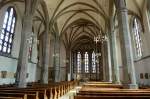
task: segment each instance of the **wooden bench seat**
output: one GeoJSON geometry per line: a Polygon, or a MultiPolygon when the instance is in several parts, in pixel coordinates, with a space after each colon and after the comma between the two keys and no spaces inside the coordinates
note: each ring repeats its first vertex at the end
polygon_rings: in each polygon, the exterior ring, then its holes
{"type": "Polygon", "coordinates": [[[59,96],[58,91],[59,93],[59,88],[57,87],[54,87],[50,88],[8,88],[0,89],[0,92],[6,92],[10,93],[13,92],[20,93],[24,93],[29,94],[27,93],[32,93],[36,94],[36,92],[38,92],[38,96],[40,99],[44,97],[44,98],[48,98],[52,96],[58,95],[57,98],[59,96]],[[49,91],[53,90],[52,91],[52,92],[49,91]]]}
{"type": "Polygon", "coordinates": [[[91,82],[87,82],[87,84],[112,84],[112,82],[99,82],[89,81],[91,82]]]}
{"type": "MultiPolygon", "coordinates": [[[[27,96],[33,95],[32,96],[40,98],[44,98],[44,93],[43,93],[36,91],[32,91],[18,90],[1,90],[0,93],[14,93],[27,94],[27,96]]],[[[35,97],[34,99],[36,99],[35,97]]]]}
{"type": "Polygon", "coordinates": [[[47,97],[51,95],[48,94],[51,94],[44,89],[35,89],[21,88],[12,88],[14,89],[10,88],[12,89],[6,89],[0,90],[0,92],[15,93],[13,92],[18,93],[24,93],[28,95],[29,94],[35,94],[36,96],[37,97],[41,99],[45,98],[49,98],[47,97]]]}
{"type": "Polygon", "coordinates": [[[79,91],[79,94],[78,92],[76,97],[75,95],[75,99],[91,99],[89,98],[94,99],[123,99],[127,98],[132,99],[143,99],[147,98],[145,99],[150,99],[150,91],[145,91],[139,90],[141,91],[135,90],[123,90],[125,91],[117,90],[111,90],[113,91],[109,90],[105,90],[101,91],[79,91]]]}
{"type": "Polygon", "coordinates": [[[33,98],[36,96],[33,94],[29,94],[27,97],[27,94],[23,93],[10,93],[4,92],[0,92],[0,96],[3,97],[15,97],[25,99],[30,99],[32,98],[35,99],[37,98],[33,98]],[[30,98],[30,97],[31,97],[31,98],[30,98]]]}
{"type": "Polygon", "coordinates": [[[21,99],[19,98],[24,99],[57,99],[61,96],[63,95],[75,86],[76,82],[77,81],[72,81],[70,82],[66,82],[54,84],[41,84],[33,83],[38,85],[33,85],[33,87],[30,83],[30,87],[28,86],[27,88],[23,88],[9,87],[11,88],[7,87],[0,87],[0,94],[1,92],[0,97],[2,94],[2,96],[7,98],[8,96],[11,99],[11,98],[13,99],[17,98],[21,99]]]}
{"type": "Polygon", "coordinates": [[[124,87],[121,85],[109,84],[86,84],[82,86],[88,88],[86,87],[90,87],[103,88],[117,88],[122,89],[124,87]]]}
{"type": "Polygon", "coordinates": [[[121,89],[123,88],[122,85],[106,84],[100,83],[96,83],[95,81],[95,84],[91,83],[88,83],[84,85],[83,86],[79,91],[75,97],[75,99],[150,99],[150,90],[134,89],[121,89]]]}
{"type": "Polygon", "coordinates": [[[73,97],[75,98],[73,99],[150,99],[150,97],[148,96],[125,96],[127,95],[123,96],[98,96],[94,95],[96,96],[86,95],[78,95],[73,97]]]}
{"type": "Polygon", "coordinates": [[[24,99],[20,97],[10,97],[6,96],[8,97],[2,96],[0,96],[0,99],[24,99]]]}
{"type": "Polygon", "coordinates": [[[108,96],[106,95],[111,96],[122,96],[120,95],[133,96],[131,95],[135,96],[134,95],[138,96],[142,96],[147,95],[145,96],[150,96],[150,92],[79,92],[81,93],[77,93],[77,95],[95,95],[106,96],[104,95],[108,96]]]}

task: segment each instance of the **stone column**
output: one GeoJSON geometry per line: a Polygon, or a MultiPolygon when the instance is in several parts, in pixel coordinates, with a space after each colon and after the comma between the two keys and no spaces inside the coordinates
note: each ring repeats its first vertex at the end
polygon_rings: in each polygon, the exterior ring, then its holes
{"type": "Polygon", "coordinates": [[[32,16],[29,16],[25,15],[23,20],[23,24],[24,24],[22,29],[21,38],[21,42],[19,56],[17,69],[16,76],[16,83],[18,87],[26,87],[27,82],[26,81],[27,68],[28,64],[28,55],[29,43],[28,39],[30,38],[32,30],[31,27],[32,29],[32,16]]]}
{"type": "Polygon", "coordinates": [[[107,81],[106,73],[108,73],[108,71],[106,71],[106,59],[107,61],[106,55],[106,51],[104,43],[104,41],[101,46],[103,47],[101,47],[102,49],[102,58],[103,70],[103,81],[107,81]]]}
{"type": "Polygon", "coordinates": [[[49,17],[47,7],[44,1],[40,4],[42,4],[42,6],[45,10],[44,9],[45,13],[45,18],[46,16],[45,21],[45,27],[44,42],[44,49],[43,47],[44,53],[43,61],[42,74],[42,79],[41,80],[43,84],[48,84],[48,74],[49,66],[50,52],[50,40],[49,25],[49,17]]]}
{"type": "MultiPolygon", "coordinates": [[[[105,68],[103,66],[103,60],[102,51],[103,53],[102,48],[104,51],[103,46],[103,42],[104,44],[103,40],[100,44],[100,49],[99,54],[100,52],[99,58],[100,62],[98,63],[100,64],[99,69],[99,77],[100,79],[98,80],[103,81],[104,79],[104,74],[105,74],[107,73],[104,73],[105,71],[104,72],[105,68]]],[[[105,76],[106,76],[107,75],[105,75],[105,76]]]]}
{"type": "Polygon", "coordinates": [[[92,64],[92,51],[89,51],[88,53],[89,65],[89,78],[90,76],[89,81],[91,79],[92,69],[93,71],[92,64]]]}
{"type": "Polygon", "coordinates": [[[71,79],[70,79],[71,81],[74,77],[73,68],[73,55],[74,55],[70,50],[70,69],[71,79]]]}
{"type": "Polygon", "coordinates": [[[112,81],[114,84],[116,79],[115,76],[116,78],[115,74],[114,70],[115,72],[114,67],[113,53],[113,47],[112,43],[111,32],[109,30],[110,34],[109,35],[109,39],[107,43],[108,53],[107,52],[108,56],[109,61],[108,59],[109,63],[109,68],[111,66],[112,75],[111,76],[112,81]]]}
{"type": "Polygon", "coordinates": [[[81,52],[81,61],[82,59],[81,64],[81,75],[82,79],[83,79],[85,72],[85,66],[84,62],[85,54],[84,52],[81,52]]]}
{"type": "Polygon", "coordinates": [[[72,65],[73,75],[74,73],[73,78],[76,79],[76,74],[77,76],[76,69],[77,71],[76,58],[76,52],[72,52],[73,54],[72,58],[73,56],[72,61],[72,65]]]}
{"type": "Polygon", "coordinates": [[[45,33],[44,36],[45,40],[44,38],[44,44],[45,44],[43,49],[44,51],[43,64],[42,71],[42,73],[41,76],[42,74],[41,83],[46,84],[48,84],[48,76],[49,64],[50,50],[50,38],[49,33],[45,33]]]}
{"type": "MultiPolygon", "coordinates": [[[[97,60],[97,81],[101,81],[102,79],[103,74],[101,69],[102,69],[101,65],[102,67],[101,60],[101,56],[99,54],[97,57],[98,62],[97,60]]],[[[100,53],[101,53],[100,48],[100,42],[99,44],[98,42],[99,46],[97,46],[98,48],[97,52],[100,53]]]]}
{"type": "Polygon", "coordinates": [[[60,40],[59,36],[56,36],[55,38],[54,51],[54,64],[55,76],[55,80],[53,81],[58,82],[60,82],[60,40]]]}
{"type": "Polygon", "coordinates": [[[77,76],[78,72],[76,71],[78,71],[77,64],[77,52],[75,52],[75,59],[74,63],[75,61],[74,65],[76,69],[75,70],[76,75],[76,79],[77,81],[77,76]]]}
{"type": "Polygon", "coordinates": [[[134,65],[132,47],[131,42],[131,38],[129,29],[128,16],[128,12],[126,6],[125,0],[116,0],[116,6],[118,18],[119,26],[120,35],[121,49],[121,53],[123,65],[123,75],[124,83],[123,81],[124,86],[127,86],[129,88],[138,88],[137,84],[136,83],[135,69],[134,65]]]}
{"type": "Polygon", "coordinates": [[[25,5],[25,11],[22,23],[23,25],[21,35],[21,42],[19,55],[17,68],[16,75],[16,83],[18,87],[26,87],[27,82],[26,81],[27,68],[28,64],[28,60],[29,44],[29,39],[32,33],[32,29],[33,15],[35,12],[36,6],[37,8],[38,2],[41,0],[26,0],[25,5]]]}
{"type": "Polygon", "coordinates": [[[66,61],[67,59],[66,66],[66,77],[67,79],[65,80],[71,80],[71,75],[72,77],[71,73],[72,73],[71,60],[71,55],[70,48],[67,48],[66,53],[66,61]],[[68,79],[68,77],[69,77],[69,78],[68,79]]]}
{"type": "Polygon", "coordinates": [[[112,56],[113,66],[113,70],[114,74],[113,72],[114,76],[113,74],[114,77],[113,82],[119,84],[120,84],[120,78],[119,74],[120,76],[119,72],[119,68],[117,56],[117,41],[116,34],[114,30],[114,26],[115,22],[114,21],[114,17],[112,17],[114,16],[110,17],[110,29],[111,35],[110,33],[111,37],[111,42],[112,52],[113,58],[112,56]]]}
{"type": "MultiPolygon", "coordinates": [[[[106,41],[106,44],[107,45],[106,48],[107,48],[107,58],[108,58],[108,61],[107,64],[108,64],[108,72],[110,73],[108,74],[109,75],[109,79],[108,80],[109,82],[112,82],[112,72],[114,71],[112,70],[112,60],[111,60],[112,59],[112,54],[111,53],[110,39],[109,39],[106,41]]],[[[110,37],[109,37],[110,38],[110,37]]]]}

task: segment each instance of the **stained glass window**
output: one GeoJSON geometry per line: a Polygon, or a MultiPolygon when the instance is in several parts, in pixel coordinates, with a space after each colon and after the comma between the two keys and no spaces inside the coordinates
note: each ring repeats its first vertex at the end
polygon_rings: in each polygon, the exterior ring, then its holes
{"type": "Polygon", "coordinates": [[[95,56],[95,52],[93,50],[92,57],[92,73],[96,73],[96,61],[95,56]]]}
{"type": "Polygon", "coordinates": [[[134,18],[133,22],[133,26],[134,38],[135,42],[136,54],[137,57],[141,57],[142,55],[142,48],[141,35],[140,35],[142,31],[140,30],[142,30],[141,27],[140,21],[136,18],[134,18]]]}
{"type": "Polygon", "coordinates": [[[16,13],[14,8],[13,7],[9,7],[5,13],[4,18],[2,29],[0,35],[0,52],[4,53],[9,54],[11,53],[12,45],[14,34],[15,30],[14,32],[15,28],[16,18],[16,13]]]}
{"type": "Polygon", "coordinates": [[[85,73],[89,73],[89,61],[88,52],[85,52],[85,60],[84,58],[85,62],[84,60],[85,66],[85,73]]]}
{"type": "Polygon", "coordinates": [[[78,73],[81,73],[81,53],[79,51],[77,54],[77,69],[78,73]]]}

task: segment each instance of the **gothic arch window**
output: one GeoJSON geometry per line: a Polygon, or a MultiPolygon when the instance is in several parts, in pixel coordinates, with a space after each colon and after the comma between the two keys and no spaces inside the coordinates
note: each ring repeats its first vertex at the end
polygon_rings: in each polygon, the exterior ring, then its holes
{"type": "Polygon", "coordinates": [[[132,26],[133,30],[133,34],[135,49],[135,57],[138,58],[142,57],[142,47],[141,34],[142,30],[140,21],[135,17],[133,20],[133,28],[132,26]]]}
{"type": "Polygon", "coordinates": [[[81,53],[79,51],[77,54],[77,72],[80,73],[81,73],[81,53]]]}
{"type": "Polygon", "coordinates": [[[85,60],[84,58],[85,62],[84,60],[85,66],[85,73],[89,73],[89,57],[88,52],[85,52],[84,56],[85,60]]]}
{"type": "Polygon", "coordinates": [[[95,56],[95,52],[93,50],[92,57],[92,73],[96,73],[96,61],[95,56]]]}
{"type": "Polygon", "coordinates": [[[14,37],[16,22],[16,12],[14,8],[13,7],[9,7],[6,11],[4,16],[4,20],[2,26],[2,28],[0,34],[0,52],[4,54],[10,54],[12,49],[13,37],[14,37]]]}

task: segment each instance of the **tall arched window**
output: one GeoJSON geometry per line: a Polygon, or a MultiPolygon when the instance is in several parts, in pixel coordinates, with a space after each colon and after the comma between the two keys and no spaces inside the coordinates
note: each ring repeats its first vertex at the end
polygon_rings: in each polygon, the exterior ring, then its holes
{"type": "Polygon", "coordinates": [[[85,62],[84,60],[85,64],[85,73],[89,73],[89,61],[88,52],[85,52],[85,56],[84,54],[85,58],[85,62]]]}
{"type": "Polygon", "coordinates": [[[13,7],[9,7],[5,13],[3,24],[2,29],[0,35],[0,51],[1,53],[10,54],[11,53],[12,45],[14,34],[15,27],[16,21],[16,13],[14,8],[13,7]]]}
{"type": "Polygon", "coordinates": [[[81,73],[81,53],[79,51],[77,54],[77,72],[80,73],[81,73]]]}
{"type": "Polygon", "coordinates": [[[95,52],[93,50],[92,57],[92,73],[96,73],[96,61],[95,56],[95,52]]]}
{"type": "Polygon", "coordinates": [[[134,55],[138,58],[140,58],[142,55],[142,48],[141,35],[142,30],[140,21],[136,18],[134,18],[133,21],[133,32],[135,45],[136,51],[136,55],[134,55]]]}

